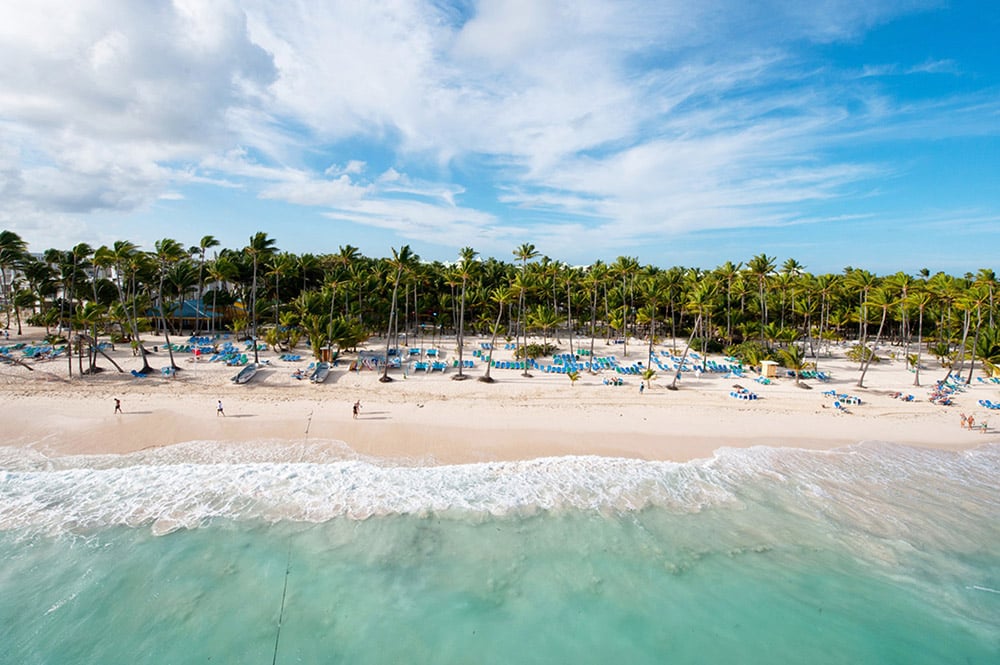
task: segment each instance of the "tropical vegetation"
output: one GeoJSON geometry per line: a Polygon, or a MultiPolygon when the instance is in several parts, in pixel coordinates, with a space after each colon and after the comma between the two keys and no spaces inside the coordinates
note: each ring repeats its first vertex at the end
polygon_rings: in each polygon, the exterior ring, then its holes
{"type": "Polygon", "coordinates": [[[74,342],[68,372],[86,374],[96,371],[101,339],[128,344],[145,359],[142,334],[151,331],[167,336],[228,331],[285,350],[305,342],[317,357],[325,350],[350,349],[378,335],[387,355],[394,347],[435,342],[444,333],[457,339],[456,357],[463,357],[469,335],[510,342],[530,357],[558,352],[593,353],[596,339],[621,342],[621,355],[652,355],[655,343],[669,343],[678,353],[723,352],[756,367],[765,359],[778,360],[798,376],[807,368],[820,368],[833,343],[855,344],[859,386],[875,363],[896,355],[910,365],[917,386],[928,371],[954,372],[971,382],[974,363],[992,373],[1000,370],[1000,319],[995,272],[985,268],[959,276],[927,271],[881,275],[850,266],[838,273],[810,274],[801,263],[762,254],[711,268],[642,265],[634,256],[577,267],[540,254],[530,242],[514,248],[508,260],[481,256],[471,247],[463,247],[453,262],[423,261],[407,246],[392,249],[389,257],[368,257],[349,244],[330,254],[296,254],[280,250],[277,240],[262,232],[254,233],[243,247],[225,248],[211,235],[190,246],[166,237],[146,251],[126,239],[96,248],[86,244],[34,253],[15,232],[0,230],[0,314],[4,326],[20,333],[24,323],[45,327],[54,340],[74,342]],[[640,350],[628,344],[645,340],[640,350]]]}

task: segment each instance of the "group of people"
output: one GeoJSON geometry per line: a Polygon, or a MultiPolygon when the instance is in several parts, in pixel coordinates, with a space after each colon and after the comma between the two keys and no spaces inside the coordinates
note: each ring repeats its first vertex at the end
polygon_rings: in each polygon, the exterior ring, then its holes
{"type": "MultiPolygon", "coordinates": [[[[972,430],[977,428],[974,415],[961,414],[961,427],[972,430]]],[[[988,426],[986,422],[984,422],[977,426],[980,431],[984,433],[988,430],[988,426]]]]}

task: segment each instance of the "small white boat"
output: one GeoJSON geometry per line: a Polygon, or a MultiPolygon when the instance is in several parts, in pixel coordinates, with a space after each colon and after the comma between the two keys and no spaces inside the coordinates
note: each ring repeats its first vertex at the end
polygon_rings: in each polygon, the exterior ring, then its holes
{"type": "Polygon", "coordinates": [[[319,362],[310,377],[310,381],[317,384],[322,383],[326,380],[330,372],[330,364],[326,362],[319,362]]]}
{"type": "Polygon", "coordinates": [[[242,369],[236,376],[232,377],[232,381],[238,384],[245,384],[252,380],[258,371],[258,365],[252,362],[242,369]]]}

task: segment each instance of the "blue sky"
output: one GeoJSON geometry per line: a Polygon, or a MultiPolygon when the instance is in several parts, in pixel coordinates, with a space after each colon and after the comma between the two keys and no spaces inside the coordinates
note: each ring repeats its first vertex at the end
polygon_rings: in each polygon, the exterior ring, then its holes
{"type": "Polygon", "coordinates": [[[375,257],[407,243],[425,259],[452,260],[463,245],[505,260],[524,241],[553,258],[578,265],[625,254],[650,264],[713,267],[727,260],[745,261],[757,253],[797,259],[813,272],[839,271],[848,264],[881,272],[1000,269],[1000,26],[1000,2],[793,0],[672,2],[511,0],[502,2],[181,0],[45,2],[0,4],[0,227],[18,232],[35,251],[87,242],[97,246],[125,238],[147,247],[166,236],[190,245],[210,233],[230,247],[242,247],[255,231],[267,231],[284,251],[326,253],[348,243],[375,257]]]}

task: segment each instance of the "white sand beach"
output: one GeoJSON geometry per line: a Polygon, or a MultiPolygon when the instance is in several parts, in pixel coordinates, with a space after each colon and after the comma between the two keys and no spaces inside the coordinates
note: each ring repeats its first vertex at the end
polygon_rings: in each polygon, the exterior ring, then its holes
{"type": "MultiPolygon", "coordinates": [[[[666,388],[673,378],[662,371],[642,393],[639,376],[624,376],[622,386],[605,385],[604,380],[619,375],[610,370],[581,376],[574,384],[565,375],[492,368],[493,384],[480,382],[486,363],[472,355],[484,340],[468,339],[464,356],[475,361],[466,381],[454,381],[455,340],[451,338],[435,345],[448,368],[445,372],[390,370],[391,383],[379,383],[380,371],[348,369],[358,354],[346,352],[323,385],[293,378],[292,373],[309,365],[308,348],[292,351],[303,359],[289,362],[271,350],[259,352],[263,367],[251,383],[237,386],[230,380],[240,369],[178,351],[174,357],[182,370],[171,378],[158,373],[142,379],[130,374],[142,364],[126,347],[107,351],[125,371],[117,373],[103,357],[98,362],[106,371],[87,377],[68,378],[66,357],[41,362],[25,360],[33,371],[19,365],[0,364],[0,408],[4,415],[3,444],[39,446],[47,454],[120,453],[190,441],[265,442],[341,441],[359,455],[434,464],[512,460],[567,455],[592,455],[678,461],[709,457],[720,447],[766,445],[829,449],[864,441],[883,441],[958,450],[1000,440],[1000,416],[977,404],[980,399],[1000,400],[1000,385],[976,379],[946,407],[928,401],[929,388],[947,373],[934,359],[926,357],[920,387],[913,387],[913,375],[900,360],[885,360],[869,369],[864,388],[857,388],[858,369],[836,345],[815,360],[830,380],[802,379],[805,389],[786,376],[761,385],[752,371],[738,379],[719,372],[685,372],[676,392],[666,388]],[[836,409],[829,390],[859,398],[862,404],[836,409]],[[736,384],[759,396],[751,401],[731,397],[736,384]],[[975,417],[974,431],[961,427],[960,413],[975,417]],[[114,415],[114,398],[121,399],[124,414],[114,415]],[[354,401],[362,402],[358,420],[351,417],[354,401]],[[216,414],[217,400],[223,401],[225,417],[216,414]],[[913,394],[912,403],[892,396],[913,394]]],[[[595,356],[616,356],[621,364],[647,360],[647,348],[640,340],[629,345],[627,359],[621,345],[597,341],[595,356]]],[[[157,370],[170,363],[161,340],[147,336],[147,345],[161,348],[149,361],[157,370]]],[[[45,331],[30,329],[16,341],[39,342],[45,331]]],[[[511,360],[511,351],[496,350],[494,360],[511,360]]],[[[376,337],[366,347],[374,352],[385,347],[376,337]]]]}

